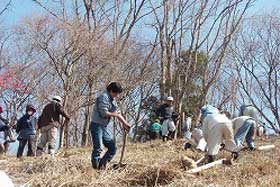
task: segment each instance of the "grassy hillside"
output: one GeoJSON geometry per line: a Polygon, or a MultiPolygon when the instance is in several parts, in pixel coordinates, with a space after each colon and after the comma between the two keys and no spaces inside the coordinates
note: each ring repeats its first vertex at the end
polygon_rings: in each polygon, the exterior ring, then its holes
{"type": "MultiPolygon", "coordinates": [[[[280,147],[280,141],[275,139],[260,142],[257,144],[262,145],[273,143],[277,146],[275,150],[263,152],[256,151],[252,153],[244,151],[237,162],[231,166],[219,166],[195,175],[189,174],[182,168],[181,161],[182,156],[187,156],[196,160],[200,158],[203,154],[183,150],[183,141],[179,140],[172,142],[163,143],[160,141],[152,142],[148,142],[144,144],[129,144],[125,156],[125,162],[129,165],[125,168],[117,170],[96,171],[91,168],[90,159],[91,149],[83,149],[77,148],[66,151],[61,151],[56,158],[51,158],[47,156],[36,158],[25,158],[21,160],[14,158],[6,158],[8,162],[0,164],[0,170],[5,170],[17,185],[48,187],[62,187],[111,186],[115,187],[134,186],[183,186],[181,187],[191,186],[280,186],[280,180],[279,176],[280,170],[280,150],[277,148],[280,147]]],[[[222,155],[226,157],[230,153],[223,152],[222,155]]],[[[119,155],[116,156],[114,162],[118,161],[119,155]]]]}

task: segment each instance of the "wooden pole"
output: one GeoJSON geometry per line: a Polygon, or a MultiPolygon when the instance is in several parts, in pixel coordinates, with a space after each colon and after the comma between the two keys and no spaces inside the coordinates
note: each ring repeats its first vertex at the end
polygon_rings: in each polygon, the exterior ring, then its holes
{"type": "Polygon", "coordinates": [[[126,146],[127,138],[127,134],[124,130],[123,141],[123,143],[121,153],[119,164],[120,166],[122,164],[124,156],[126,146]]]}
{"type": "Polygon", "coordinates": [[[256,148],[256,149],[261,151],[274,149],[275,147],[275,145],[267,145],[263,146],[260,146],[256,148]]]}
{"type": "Polygon", "coordinates": [[[203,162],[207,159],[207,156],[203,156],[203,157],[196,161],[197,166],[198,165],[203,162]]]}
{"type": "Polygon", "coordinates": [[[225,159],[221,159],[210,163],[193,169],[186,171],[189,173],[197,173],[204,170],[214,167],[214,166],[223,164],[226,159],[224,158],[225,159]]]}

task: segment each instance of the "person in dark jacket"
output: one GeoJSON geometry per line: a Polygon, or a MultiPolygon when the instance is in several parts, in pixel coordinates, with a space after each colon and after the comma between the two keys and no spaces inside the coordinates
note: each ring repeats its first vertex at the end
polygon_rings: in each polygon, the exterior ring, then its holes
{"type": "Polygon", "coordinates": [[[37,123],[37,119],[34,115],[34,114],[36,111],[36,110],[34,106],[29,104],[29,105],[26,106],[26,114],[19,119],[16,125],[16,131],[19,135],[18,136],[19,145],[17,155],[18,158],[22,157],[25,146],[28,144],[28,147],[27,156],[34,156],[35,154],[34,146],[35,142],[36,130],[37,123]]]}
{"type": "Polygon", "coordinates": [[[39,118],[38,123],[38,127],[40,130],[41,134],[37,148],[37,152],[36,155],[39,156],[43,153],[44,148],[45,148],[47,143],[49,143],[48,148],[48,153],[54,157],[56,144],[57,130],[60,126],[61,125],[60,120],[60,116],[64,117],[65,119],[63,126],[69,123],[70,118],[69,114],[65,111],[62,105],[61,106],[62,98],[59,96],[54,96],[51,102],[45,106],[41,115],[39,118]]]}
{"type": "Polygon", "coordinates": [[[160,106],[156,112],[157,115],[161,121],[162,127],[162,137],[163,141],[170,140],[174,138],[176,130],[175,119],[176,121],[178,117],[179,119],[179,115],[177,115],[174,111],[174,107],[173,103],[174,101],[173,97],[170,96],[169,98],[168,96],[164,104],[160,106]]]}

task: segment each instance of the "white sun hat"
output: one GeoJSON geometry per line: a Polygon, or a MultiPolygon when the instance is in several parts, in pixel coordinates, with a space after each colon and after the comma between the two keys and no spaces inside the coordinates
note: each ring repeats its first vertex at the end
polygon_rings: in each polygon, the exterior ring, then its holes
{"type": "Polygon", "coordinates": [[[59,96],[54,96],[53,95],[52,100],[55,100],[61,102],[62,100],[63,99],[59,96]]]}
{"type": "Polygon", "coordinates": [[[168,96],[166,100],[169,101],[174,101],[174,98],[171,96],[169,96],[169,98],[168,96]]]}

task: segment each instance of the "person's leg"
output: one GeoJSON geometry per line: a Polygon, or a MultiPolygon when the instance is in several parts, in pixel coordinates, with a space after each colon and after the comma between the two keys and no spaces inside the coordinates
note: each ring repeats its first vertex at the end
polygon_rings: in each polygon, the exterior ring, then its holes
{"type": "Polygon", "coordinates": [[[238,130],[234,137],[235,142],[239,149],[241,149],[242,145],[243,144],[246,137],[251,127],[250,120],[246,120],[244,123],[238,130]]]}
{"type": "Polygon", "coordinates": [[[167,139],[169,131],[168,128],[168,120],[164,120],[162,124],[162,140],[165,142],[167,139]]]}
{"type": "Polygon", "coordinates": [[[48,130],[48,140],[49,144],[48,149],[49,147],[49,153],[50,155],[54,155],[55,154],[56,142],[57,132],[57,128],[54,126],[52,127],[48,130]]]}
{"type": "Polygon", "coordinates": [[[116,153],[117,149],[117,147],[115,141],[114,142],[112,134],[109,129],[110,128],[102,127],[103,129],[103,142],[104,146],[108,149],[107,151],[100,161],[100,167],[106,167],[106,164],[112,160],[116,153]]]}
{"type": "Polygon", "coordinates": [[[4,144],[0,143],[0,155],[4,154],[5,152],[5,148],[4,144]]]}
{"type": "Polygon", "coordinates": [[[175,135],[176,131],[170,131],[168,137],[169,140],[174,140],[175,139],[175,135]]]}
{"type": "Polygon", "coordinates": [[[150,138],[151,140],[155,140],[156,138],[156,132],[150,132],[150,138]]]}
{"type": "Polygon", "coordinates": [[[218,154],[221,142],[222,142],[223,132],[222,126],[219,124],[215,124],[213,128],[210,130],[209,131],[209,135],[212,135],[208,137],[207,141],[208,157],[208,161],[209,163],[214,161],[216,157],[217,153],[218,154]]]}
{"type": "Polygon", "coordinates": [[[246,136],[246,140],[248,147],[250,150],[254,150],[255,147],[253,138],[254,136],[256,125],[255,121],[251,120],[248,120],[248,124],[250,124],[250,128],[246,136]]]}
{"type": "Polygon", "coordinates": [[[232,124],[230,123],[226,124],[222,124],[223,134],[223,143],[225,144],[225,148],[226,150],[231,152],[235,152],[239,151],[239,149],[234,139],[234,134],[232,126],[232,124]]]}
{"type": "Polygon", "coordinates": [[[27,142],[28,142],[28,149],[27,156],[35,156],[34,148],[35,138],[29,138],[27,142]]]}
{"type": "Polygon", "coordinates": [[[27,142],[27,140],[19,140],[19,144],[17,154],[17,158],[18,158],[22,157],[25,146],[27,142]]]}
{"type": "Polygon", "coordinates": [[[40,135],[37,147],[36,156],[38,156],[42,155],[42,153],[44,149],[45,148],[47,143],[48,137],[47,129],[45,129],[44,126],[41,130],[41,135],[40,135]]]}
{"type": "Polygon", "coordinates": [[[102,147],[101,149],[102,143],[102,135],[103,137],[102,129],[101,125],[95,123],[91,123],[91,134],[93,146],[93,149],[91,158],[92,166],[95,169],[99,169],[100,155],[102,151],[102,147]]]}

